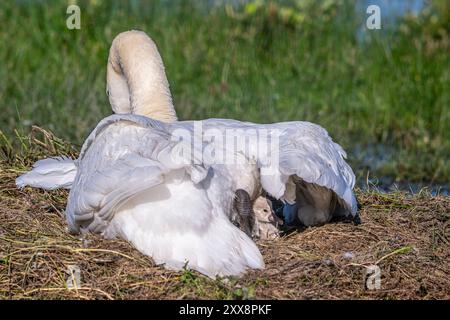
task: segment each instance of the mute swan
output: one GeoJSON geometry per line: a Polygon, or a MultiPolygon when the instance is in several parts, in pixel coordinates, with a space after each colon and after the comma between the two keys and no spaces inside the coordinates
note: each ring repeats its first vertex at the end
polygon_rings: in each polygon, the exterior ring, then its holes
{"type": "Polygon", "coordinates": [[[247,268],[263,268],[263,262],[257,247],[244,233],[230,223],[234,205],[242,204],[239,214],[250,214],[251,207],[245,197],[248,193],[241,189],[240,178],[249,165],[254,165],[257,171],[268,171],[260,175],[261,187],[276,198],[294,202],[296,190],[310,183],[319,193],[323,189],[332,194],[332,206],[327,204],[317,209],[313,201],[306,203],[300,202],[298,212],[300,219],[313,219],[320,214],[356,212],[356,202],[348,181],[353,178],[351,170],[343,160],[342,149],[331,141],[326,132],[313,124],[304,122],[279,123],[270,125],[259,125],[228,120],[214,119],[165,123],[142,116],[129,114],[109,116],[101,121],[87,139],[77,160],[77,174],[70,192],[66,212],[69,227],[72,232],[86,231],[99,232],[108,237],[120,236],[133,243],[138,250],[149,255],[158,263],[164,263],[171,268],[180,269],[187,260],[190,267],[210,276],[240,274],[247,268]],[[226,164],[207,157],[210,150],[226,155],[240,154],[243,150],[230,149],[228,145],[207,139],[208,129],[214,129],[219,137],[222,133],[216,128],[247,128],[240,135],[251,135],[259,129],[281,130],[279,162],[275,167],[268,159],[273,149],[267,148],[263,151],[254,149],[247,150],[247,157],[242,164],[226,164]],[[234,201],[235,192],[239,197],[244,195],[244,202],[234,201]],[[198,131],[200,123],[205,129],[198,131]],[[329,161],[330,155],[335,161],[329,161]]]}
{"type": "MultiPolygon", "coordinates": [[[[228,165],[220,168],[226,171],[235,181],[234,191],[238,191],[236,206],[242,213],[250,210],[250,220],[242,224],[251,224],[251,206],[263,188],[274,197],[296,205],[290,207],[297,215],[300,221],[306,225],[320,224],[328,221],[334,216],[340,215],[349,216],[357,216],[356,200],[353,193],[354,175],[351,169],[345,162],[345,153],[340,146],[331,141],[326,131],[319,126],[304,122],[293,122],[265,125],[259,125],[224,119],[211,119],[203,121],[204,128],[216,128],[223,133],[229,129],[280,130],[280,167],[266,168],[272,170],[272,174],[261,175],[258,163],[262,160],[244,150],[235,150],[246,160],[238,165],[228,165]]],[[[177,121],[171,98],[170,93],[161,58],[152,40],[143,32],[131,31],[120,34],[113,42],[108,61],[108,94],[112,108],[117,113],[125,113],[132,112],[168,122],[177,121]]],[[[42,187],[49,186],[44,181],[60,173],[47,171],[38,178],[30,179],[27,175],[37,171],[39,165],[30,172],[18,178],[16,182],[19,187],[27,185],[42,187]]],[[[214,165],[214,170],[220,170],[218,165],[214,165]]],[[[184,122],[178,122],[182,127],[184,122]]],[[[222,148],[217,144],[215,148],[222,148]]],[[[236,220],[240,216],[231,218],[236,220]]],[[[76,170],[75,163],[72,169],[76,170]]]]}
{"type": "Polygon", "coordinates": [[[112,115],[102,120],[86,140],[77,161],[77,174],[69,194],[66,215],[70,231],[75,233],[87,231],[101,233],[106,237],[120,237],[129,241],[141,252],[152,257],[157,264],[164,264],[167,268],[181,270],[185,265],[213,278],[217,275],[240,275],[248,268],[263,268],[264,264],[259,250],[250,238],[232,224],[228,217],[234,203],[233,182],[226,171],[214,170],[214,175],[210,175],[210,169],[195,159],[191,159],[189,154],[178,153],[185,148],[186,142],[171,142],[169,125],[146,117],[131,114],[127,115],[112,115]]]}
{"type": "Polygon", "coordinates": [[[120,237],[129,241],[140,251],[153,258],[156,263],[178,270],[186,266],[211,277],[218,275],[240,275],[248,268],[264,268],[264,263],[258,248],[248,236],[232,224],[228,217],[233,209],[235,188],[226,170],[216,167],[213,175],[208,175],[209,170],[205,165],[192,163],[186,154],[175,162],[172,155],[181,144],[172,141],[166,124],[157,120],[172,122],[177,120],[173,106],[162,62],[155,45],[143,32],[130,32],[118,36],[113,42],[108,61],[108,93],[112,108],[117,114],[103,119],[89,136],[83,145],[79,158],[71,163],[67,158],[45,159],[36,163],[32,171],[16,179],[17,186],[32,185],[47,188],[68,187],[68,181],[72,180],[66,211],[66,217],[70,231],[74,233],[90,231],[100,233],[107,237],[120,237]],[[139,86],[144,82],[135,80],[147,73],[152,80],[144,83],[146,90],[139,86]],[[142,65],[135,63],[140,59],[145,60],[142,65]],[[153,120],[141,115],[153,115],[153,120]],[[132,112],[140,115],[125,114],[132,112]]]}

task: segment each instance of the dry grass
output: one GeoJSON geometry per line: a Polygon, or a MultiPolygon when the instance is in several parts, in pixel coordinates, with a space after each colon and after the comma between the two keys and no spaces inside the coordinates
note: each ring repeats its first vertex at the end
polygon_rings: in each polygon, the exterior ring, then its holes
{"type": "Polygon", "coordinates": [[[66,144],[42,132],[39,139],[33,136],[20,140],[22,152],[17,153],[4,142],[2,146],[3,158],[0,164],[0,299],[155,299],[188,298],[326,299],[450,299],[450,266],[449,233],[450,199],[446,197],[433,197],[425,192],[412,196],[403,193],[385,194],[357,192],[362,206],[361,214],[362,224],[357,226],[350,223],[336,222],[324,226],[299,230],[276,241],[258,243],[267,265],[264,271],[251,271],[241,279],[229,278],[212,281],[192,271],[172,272],[155,265],[124,241],[103,240],[99,235],[76,237],[67,234],[63,213],[67,195],[66,191],[49,192],[27,188],[21,191],[15,189],[14,178],[42,154],[51,155],[61,153],[70,154],[74,151],[66,144]],[[376,264],[381,268],[381,289],[369,291],[365,285],[365,267],[376,264]],[[82,284],[80,288],[67,288],[68,265],[80,266],[82,284]],[[30,148],[31,142],[37,147],[30,148]]]}

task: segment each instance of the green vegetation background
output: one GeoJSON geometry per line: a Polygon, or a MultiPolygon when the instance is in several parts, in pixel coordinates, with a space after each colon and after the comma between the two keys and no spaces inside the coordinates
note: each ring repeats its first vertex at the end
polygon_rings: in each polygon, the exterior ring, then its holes
{"type": "Polygon", "coordinates": [[[0,144],[0,156],[6,157],[5,140],[17,142],[16,133],[27,134],[33,124],[53,131],[59,136],[79,145],[99,120],[111,113],[105,92],[105,72],[109,46],[115,35],[128,29],[141,29],[148,33],[157,43],[165,64],[179,119],[199,119],[213,117],[233,118],[263,123],[290,120],[309,120],[324,126],[335,140],[348,150],[350,161],[361,179],[368,173],[377,176],[390,175],[402,180],[448,183],[450,176],[449,162],[450,156],[449,58],[450,6],[448,1],[429,1],[425,10],[417,16],[407,15],[399,23],[378,31],[366,31],[364,37],[357,36],[367,15],[356,10],[353,1],[253,1],[234,7],[227,5],[212,6],[193,1],[18,1],[0,1],[0,129],[3,133],[0,144]],[[68,3],[77,3],[81,9],[81,30],[67,30],[66,25],[68,3]]]}

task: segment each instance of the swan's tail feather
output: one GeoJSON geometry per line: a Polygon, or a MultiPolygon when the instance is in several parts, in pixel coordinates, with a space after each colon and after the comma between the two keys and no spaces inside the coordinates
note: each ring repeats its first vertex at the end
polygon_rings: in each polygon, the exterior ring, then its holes
{"type": "Polygon", "coordinates": [[[23,188],[27,186],[49,190],[52,190],[62,188],[70,189],[75,178],[77,168],[73,159],[66,157],[56,157],[54,158],[48,158],[37,161],[33,166],[32,170],[23,174],[16,179],[16,186],[19,188],[23,188]]]}

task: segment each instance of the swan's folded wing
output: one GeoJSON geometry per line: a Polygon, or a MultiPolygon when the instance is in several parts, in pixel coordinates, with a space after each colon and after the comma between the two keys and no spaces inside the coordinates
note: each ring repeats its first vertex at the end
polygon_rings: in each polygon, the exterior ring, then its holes
{"type": "Polygon", "coordinates": [[[294,175],[307,183],[313,184],[330,189],[335,192],[350,213],[355,214],[357,210],[357,203],[352,189],[355,183],[355,177],[352,170],[345,160],[346,156],[345,151],[330,138],[326,130],[319,126],[306,122],[291,122],[271,125],[273,129],[278,129],[278,142],[273,145],[270,155],[258,159],[261,169],[261,182],[264,189],[277,198],[281,198],[293,203],[295,194],[292,189],[290,177],[294,175]]]}
{"type": "Polygon", "coordinates": [[[74,189],[71,194],[66,212],[68,221],[72,231],[78,231],[78,229],[87,230],[94,232],[101,232],[108,224],[121,204],[140,192],[159,184],[163,181],[163,176],[164,170],[152,161],[144,158],[136,159],[131,156],[127,156],[116,161],[113,165],[104,167],[99,171],[95,171],[88,176],[83,177],[84,182],[81,187],[74,189]],[[140,166],[135,166],[135,161],[139,161],[140,166]]]}
{"type": "Polygon", "coordinates": [[[83,145],[82,152],[78,160],[78,172],[69,196],[66,214],[71,231],[87,230],[95,232],[99,232],[103,230],[123,203],[132,197],[161,183],[165,174],[188,174],[194,182],[199,182],[207,176],[207,169],[190,158],[191,153],[178,152],[184,149],[189,150],[190,146],[185,147],[183,141],[171,141],[167,133],[161,127],[153,127],[151,121],[143,117],[127,115],[123,116],[115,115],[102,120],[83,145]]]}

